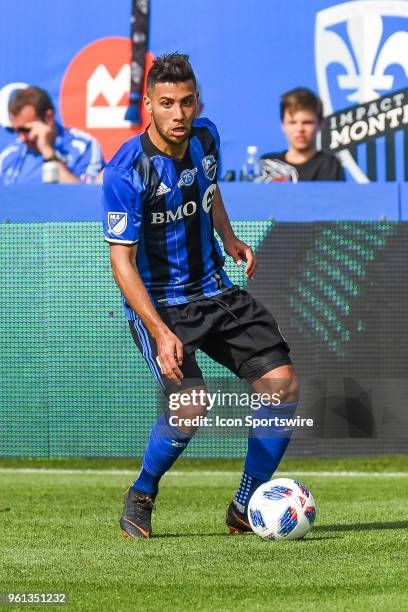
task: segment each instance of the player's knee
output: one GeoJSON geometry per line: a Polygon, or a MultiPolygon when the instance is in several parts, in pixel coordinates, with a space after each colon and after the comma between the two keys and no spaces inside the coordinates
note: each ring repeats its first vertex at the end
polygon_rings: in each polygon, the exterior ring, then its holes
{"type": "Polygon", "coordinates": [[[299,383],[296,375],[292,370],[283,377],[271,380],[271,389],[273,393],[273,397],[275,401],[279,398],[279,403],[284,405],[298,402],[299,390],[299,383]]]}
{"type": "Polygon", "coordinates": [[[299,384],[298,379],[295,373],[291,372],[288,378],[281,379],[280,384],[279,394],[280,402],[285,404],[290,403],[297,402],[299,395],[299,384]]]}
{"type": "Polygon", "coordinates": [[[251,385],[253,390],[258,393],[264,394],[269,394],[275,404],[278,399],[280,404],[295,403],[298,401],[299,391],[299,386],[298,379],[292,367],[288,367],[284,366],[269,372],[264,376],[255,381],[251,385]]]}

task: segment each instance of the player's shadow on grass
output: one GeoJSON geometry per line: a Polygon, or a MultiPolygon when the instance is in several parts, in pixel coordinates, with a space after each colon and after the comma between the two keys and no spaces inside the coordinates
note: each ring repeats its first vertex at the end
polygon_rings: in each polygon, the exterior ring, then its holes
{"type": "MultiPolygon", "coordinates": [[[[314,527],[311,534],[306,537],[304,541],[310,541],[333,539],[340,537],[335,535],[319,535],[319,532],[329,532],[338,533],[350,531],[363,531],[380,530],[403,529],[408,529],[408,521],[394,521],[396,522],[376,523],[359,523],[351,524],[329,525],[319,525],[314,527]]],[[[205,533],[201,532],[197,533],[163,533],[154,535],[154,539],[167,538],[208,537],[241,537],[232,535],[225,531],[219,531],[217,532],[205,533]]],[[[253,537],[254,534],[246,534],[242,537],[253,537]]]]}
{"type": "Polygon", "coordinates": [[[315,531],[315,529],[313,529],[312,534],[308,533],[303,539],[299,540],[293,540],[290,542],[297,542],[301,541],[302,543],[305,542],[310,542],[326,540],[340,539],[342,537],[339,535],[326,535],[328,536],[322,535],[314,535],[315,531]]]}
{"type": "Polygon", "coordinates": [[[319,525],[313,528],[313,532],[326,531],[335,532],[358,531],[384,530],[399,529],[408,529],[408,521],[397,521],[393,522],[388,522],[380,523],[381,522],[368,523],[342,524],[338,525],[319,525]]]}
{"type": "Polygon", "coordinates": [[[216,532],[206,533],[202,532],[192,533],[166,533],[154,534],[152,537],[156,539],[165,538],[176,538],[199,537],[221,537],[225,536],[227,537],[231,537],[230,533],[223,531],[224,532],[216,532]]]}
{"type": "MultiPolygon", "coordinates": [[[[227,532],[218,532],[204,533],[166,533],[154,534],[152,537],[155,539],[180,538],[185,538],[192,537],[196,538],[198,537],[202,538],[207,537],[216,537],[239,538],[243,537],[246,538],[256,538],[256,535],[253,533],[244,534],[243,536],[239,535],[232,535],[227,532]]],[[[308,535],[304,541],[310,541],[334,539],[340,538],[340,536],[331,535],[323,536],[325,535],[311,536],[308,535]]]]}

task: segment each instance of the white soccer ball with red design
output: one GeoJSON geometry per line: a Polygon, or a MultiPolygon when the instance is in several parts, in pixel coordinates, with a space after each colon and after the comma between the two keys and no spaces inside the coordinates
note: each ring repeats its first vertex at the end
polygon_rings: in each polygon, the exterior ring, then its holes
{"type": "Polygon", "coordinates": [[[299,481],[286,478],[276,478],[261,485],[253,494],[248,505],[248,517],[253,531],[263,539],[290,540],[303,538],[311,529],[316,516],[316,506],[313,496],[307,487],[299,481]]]}

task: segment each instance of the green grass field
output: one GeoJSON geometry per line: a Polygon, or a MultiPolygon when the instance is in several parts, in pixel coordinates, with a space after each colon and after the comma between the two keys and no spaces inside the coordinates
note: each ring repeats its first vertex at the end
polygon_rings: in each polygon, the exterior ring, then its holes
{"type": "MultiPolygon", "coordinates": [[[[297,476],[311,488],[317,502],[318,514],[314,529],[305,540],[290,542],[263,541],[254,535],[229,536],[224,523],[225,510],[238,484],[241,462],[233,460],[181,460],[163,480],[154,518],[154,536],[149,540],[127,540],[122,537],[118,525],[122,504],[122,494],[136,469],[130,460],[96,460],[26,461],[15,459],[0,459],[0,518],[1,524],[0,591],[41,592],[67,592],[69,599],[68,609],[81,611],[176,610],[250,611],[255,610],[371,610],[408,610],[407,578],[408,572],[408,513],[406,507],[408,476],[408,457],[384,457],[369,459],[325,460],[286,460],[280,468],[292,477],[297,476]],[[91,471],[59,473],[64,469],[91,471]]],[[[39,609],[45,606],[12,606],[20,610],[39,609]]]]}

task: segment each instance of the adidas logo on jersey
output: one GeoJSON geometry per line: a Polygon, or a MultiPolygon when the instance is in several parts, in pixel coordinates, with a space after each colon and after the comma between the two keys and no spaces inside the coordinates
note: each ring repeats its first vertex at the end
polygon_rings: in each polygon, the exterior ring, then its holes
{"type": "Polygon", "coordinates": [[[158,197],[162,196],[171,191],[171,190],[168,186],[163,183],[165,182],[161,182],[156,192],[156,197],[158,197]]]}

